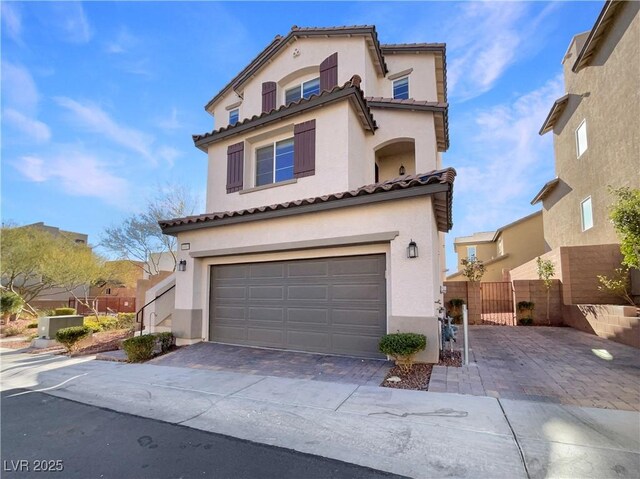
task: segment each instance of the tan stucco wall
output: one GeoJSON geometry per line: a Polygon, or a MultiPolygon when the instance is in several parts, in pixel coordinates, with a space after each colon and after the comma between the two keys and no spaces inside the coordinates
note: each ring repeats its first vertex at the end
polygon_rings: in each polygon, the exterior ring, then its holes
{"type": "Polygon", "coordinates": [[[606,189],[610,185],[614,187],[627,186],[640,188],[640,31],[639,2],[624,2],[616,19],[611,26],[612,30],[602,39],[598,50],[588,66],[577,73],[571,71],[577,53],[575,47],[570,48],[568,57],[564,62],[565,87],[570,96],[565,110],[556,123],[553,133],[557,176],[561,181],[544,201],[544,227],[547,250],[562,246],[616,243],[618,239],[608,217],[608,208],[613,198],[606,189]],[[580,203],[589,196],[592,200],[594,227],[582,232],[580,203]],[[575,131],[586,118],[588,150],[577,159],[575,131]]]}
{"type": "Polygon", "coordinates": [[[202,310],[202,338],[208,338],[209,281],[210,265],[223,264],[379,253],[385,253],[387,258],[387,301],[388,331],[393,332],[398,328],[391,317],[410,317],[423,318],[426,323],[436,317],[435,300],[440,298],[440,283],[437,273],[441,263],[439,256],[440,245],[431,243],[439,239],[430,197],[419,197],[307,214],[198,230],[179,234],[179,243],[190,242],[190,251],[179,251],[180,259],[187,260],[187,271],[176,273],[176,310],[202,310]],[[368,245],[344,246],[303,250],[216,257],[194,258],[189,255],[203,251],[264,245],[280,245],[298,241],[325,239],[348,235],[364,235],[398,230],[398,236],[391,241],[368,245]],[[411,260],[406,257],[406,247],[412,238],[418,243],[420,256],[411,260]]]}
{"type": "Polygon", "coordinates": [[[389,72],[387,77],[376,77],[377,81],[375,86],[376,90],[373,94],[366,91],[367,96],[380,96],[388,98],[393,98],[393,82],[388,77],[412,68],[413,70],[409,75],[409,97],[419,100],[430,101],[437,101],[436,79],[435,72],[435,57],[433,53],[424,52],[419,54],[413,53],[389,54],[385,55],[385,59],[389,72]]]}

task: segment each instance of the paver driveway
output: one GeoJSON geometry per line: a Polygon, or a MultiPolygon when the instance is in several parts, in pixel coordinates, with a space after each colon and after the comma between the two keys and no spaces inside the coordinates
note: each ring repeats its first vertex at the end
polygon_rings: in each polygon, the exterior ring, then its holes
{"type": "Polygon", "coordinates": [[[150,363],[168,366],[187,367],[203,369],[232,371],[240,373],[303,379],[308,379],[374,386],[378,386],[393,363],[383,360],[358,358],[277,350],[228,345],[216,343],[204,342],[178,349],[178,350],[150,361],[150,363]]]}
{"type": "Polygon", "coordinates": [[[523,399],[613,409],[640,410],[640,353],[638,349],[611,341],[570,328],[546,327],[470,326],[469,332],[472,364],[461,368],[434,367],[428,391],[453,392],[513,399],[523,399]]]}

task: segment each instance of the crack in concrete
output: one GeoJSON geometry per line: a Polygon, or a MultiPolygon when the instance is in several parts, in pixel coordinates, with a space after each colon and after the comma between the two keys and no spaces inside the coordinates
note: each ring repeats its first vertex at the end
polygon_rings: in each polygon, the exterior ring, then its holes
{"type": "Polygon", "coordinates": [[[468,416],[468,412],[464,411],[459,411],[447,408],[442,408],[434,411],[424,412],[407,412],[400,414],[388,411],[368,413],[369,416],[376,415],[389,415],[397,417],[419,416],[426,417],[434,416],[435,417],[454,417],[459,418],[468,416]]]}

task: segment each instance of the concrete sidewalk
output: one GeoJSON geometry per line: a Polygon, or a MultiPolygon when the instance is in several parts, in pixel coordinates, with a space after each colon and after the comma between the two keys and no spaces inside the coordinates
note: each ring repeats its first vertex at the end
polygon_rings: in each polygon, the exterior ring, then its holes
{"type": "Polygon", "coordinates": [[[543,477],[638,477],[640,473],[640,417],[638,413],[443,393],[430,393],[315,381],[151,365],[133,365],[40,355],[36,357],[2,349],[2,390],[24,388],[118,411],[326,457],[413,477],[510,478],[543,477]]]}

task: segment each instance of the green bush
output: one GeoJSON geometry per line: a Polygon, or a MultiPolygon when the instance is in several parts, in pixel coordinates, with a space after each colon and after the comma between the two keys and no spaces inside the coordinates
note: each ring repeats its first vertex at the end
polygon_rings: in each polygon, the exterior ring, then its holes
{"type": "Polygon", "coordinates": [[[120,329],[133,328],[135,325],[135,319],[136,313],[117,313],[118,328],[120,329]]]}
{"type": "Polygon", "coordinates": [[[119,329],[119,326],[117,318],[110,316],[99,316],[96,320],[96,316],[86,316],[84,320],[83,324],[91,328],[93,332],[99,332],[111,330],[119,329]]]}
{"type": "Polygon", "coordinates": [[[34,323],[29,323],[27,326],[28,329],[31,329],[38,328],[38,323],[36,322],[32,322],[34,323]]]}
{"type": "Polygon", "coordinates": [[[66,347],[68,351],[71,351],[78,341],[90,335],[92,331],[89,327],[85,326],[73,326],[75,327],[64,328],[57,331],[55,338],[58,342],[62,344],[66,347]]]}
{"type": "Polygon", "coordinates": [[[0,295],[0,311],[3,316],[13,314],[19,312],[22,307],[24,303],[23,299],[17,294],[11,291],[3,290],[0,295]]]}
{"type": "Polygon", "coordinates": [[[171,349],[171,347],[175,345],[175,336],[170,332],[163,332],[161,333],[156,333],[155,335],[157,339],[157,343],[159,344],[161,353],[165,353],[171,349]]]}
{"type": "Polygon", "coordinates": [[[68,307],[62,307],[58,308],[54,308],[54,315],[57,316],[76,315],[76,309],[68,307]]]}
{"type": "Polygon", "coordinates": [[[526,301],[521,301],[517,303],[517,308],[519,312],[532,311],[534,311],[533,310],[535,306],[534,302],[526,301]]]}
{"type": "Polygon", "coordinates": [[[16,326],[10,326],[8,327],[7,327],[2,330],[3,334],[7,337],[11,336],[15,336],[19,335],[23,333],[22,329],[16,326]]]}
{"type": "Polygon", "coordinates": [[[413,333],[394,333],[385,335],[380,339],[379,346],[379,350],[383,353],[393,357],[400,368],[406,371],[410,370],[413,364],[413,356],[426,348],[426,336],[421,334],[413,333]]]}
{"type": "Polygon", "coordinates": [[[452,299],[448,301],[449,306],[453,308],[461,308],[465,303],[464,299],[458,298],[452,298],[452,299]]]}
{"type": "Polygon", "coordinates": [[[524,326],[528,326],[533,324],[533,318],[529,317],[524,317],[519,320],[519,323],[524,326]]]}
{"type": "Polygon", "coordinates": [[[127,339],[123,343],[123,348],[130,362],[142,362],[151,359],[154,355],[154,351],[157,341],[156,335],[143,335],[127,339]]]}

